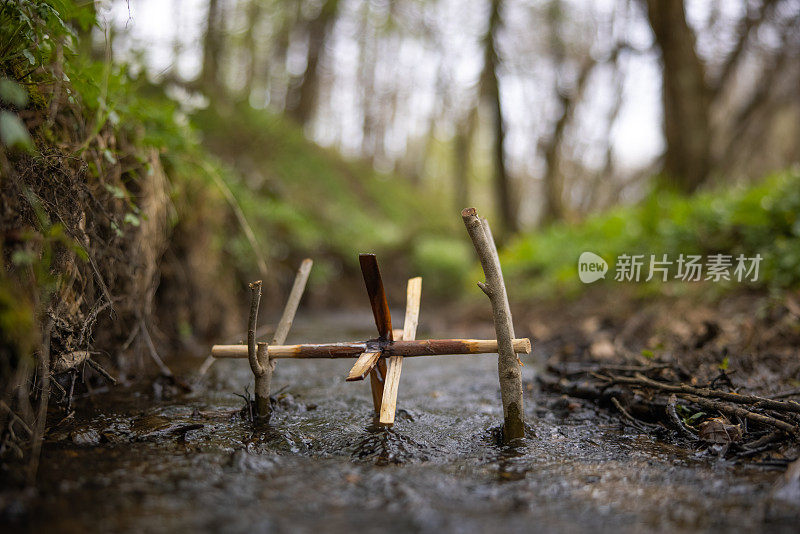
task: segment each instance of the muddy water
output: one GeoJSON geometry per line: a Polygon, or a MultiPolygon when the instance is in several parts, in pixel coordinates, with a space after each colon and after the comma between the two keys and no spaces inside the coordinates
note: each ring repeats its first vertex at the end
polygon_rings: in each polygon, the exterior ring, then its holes
{"type": "MultiPolygon", "coordinates": [[[[493,439],[501,416],[495,356],[409,358],[404,364],[399,401],[400,412],[393,432],[370,429],[371,405],[368,382],[344,383],[348,361],[279,361],[273,385],[281,400],[268,431],[255,434],[237,413],[243,404],[238,396],[251,381],[246,361],[218,361],[195,392],[155,401],[152,388],[118,390],[106,396],[80,402],[75,418],[51,430],[44,451],[40,498],[20,511],[17,522],[27,531],[208,532],[488,532],[500,528],[513,532],[761,531],[793,530],[791,521],[771,515],[765,500],[776,473],[738,467],[657,442],[587,408],[558,410],[559,402],[529,391],[525,415],[535,422],[532,434],[520,448],[500,448],[493,439]]],[[[299,319],[290,340],[330,341],[371,336],[369,315],[299,319]]],[[[522,375],[532,383],[537,361],[529,356],[522,375]]],[[[201,361],[172,359],[173,367],[197,369],[201,361]]]]}

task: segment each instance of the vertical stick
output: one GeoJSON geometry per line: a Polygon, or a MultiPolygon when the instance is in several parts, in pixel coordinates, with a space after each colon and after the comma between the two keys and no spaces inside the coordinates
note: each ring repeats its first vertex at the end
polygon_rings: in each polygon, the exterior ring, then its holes
{"type": "MultiPolygon", "coordinates": [[[[393,341],[393,333],[389,308],[375,254],[359,254],[359,261],[373,312],[380,339],[393,341]]],[[[387,375],[387,368],[385,358],[380,358],[377,364],[370,372],[370,382],[374,408],[374,417],[377,421],[380,416],[385,379],[387,375]]]]}
{"type": "MultiPolygon", "coordinates": [[[[393,425],[395,417],[399,383],[402,368],[403,356],[391,356],[388,360],[388,368],[386,376],[380,413],[379,424],[388,426],[393,425]]],[[[408,280],[406,311],[403,330],[400,339],[405,340],[414,340],[418,324],[421,295],[421,278],[417,277],[408,280]]]]}
{"type": "Polygon", "coordinates": [[[248,323],[248,360],[255,379],[256,420],[256,424],[268,421],[271,411],[269,396],[269,385],[270,377],[267,372],[269,366],[267,348],[263,343],[256,344],[256,333],[258,313],[262,290],[262,281],[258,280],[250,284],[251,296],[250,312],[248,323]]]}
{"type": "Polygon", "coordinates": [[[505,442],[524,437],[523,397],[519,361],[513,349],[514,332],[510,308],[497,252],[488,223],[477,215],[475,208],[466,208],[460,213],[480,260],[486,279],[485,283],[478,282],[478,285],[491,301],[493,317],[498,343],[498,369],[504,415],[503,437],[505,442]]]}

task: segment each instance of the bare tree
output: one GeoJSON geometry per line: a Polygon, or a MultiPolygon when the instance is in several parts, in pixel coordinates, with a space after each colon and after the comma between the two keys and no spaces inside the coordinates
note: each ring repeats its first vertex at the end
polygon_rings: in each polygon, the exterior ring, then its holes
{"type": "Polygon", "coordinates": [[[663,128],[667,146],[664,158],[664,172],[667,179],[678,189],[685,192],[692,192],[705,181],[711,168],[710,153],[710,141],[711,131],[709,113],[710,89],[706,82],[704,66],[696,51],[695,34],[687,23],[683,0],[647,0],[647,15],[661,53],[662,67],[662,92],[664,119],[663,128]]]}
{"type": "MultiPolygon", "coordinates": [[[[736,24],[735,43],[721,58],[703,57],[698,52],[696,31],[688,24],[683,0],[646,0],[646,14],[661,55],[662,69],[663,126],[666,143],[663,165],[665,180],[681,191],[691,193],[710,179],[713,173],[733,168],[744,160],[736,155],[742,154],[741,140],[746,138],[752,147],[765,146],[765,130],[773,127],[786,107],[775,104],[785,96],[796,93],[796,85],[787,91],[785,79],[799,70],[788,59],[798,55],[797,28],[800,23],[800,10],[793,0],[763,0],[757,4],[748,4],[745,15],[736,24]],[[756,37],[763,27],[780,36],[780,46],[758,46],[756,37]],[[748,69],[747,80],[736,74],[748,69]],[[760,121],[752,121],[753,116],[758,116],[760,121]]],[[[704,32],[713,32],[716,28],[704,28],[704,32]]]]}
{"type": "Polygon", "coordinates": [[[497,37],[502,27],[502,0],[491,0],[490,13],[487,29],[483,39],[484,59],[483,69],[481,77],[481,91],[483,99],[490,104],[493,118],[494,142],[494,180],[497,208],[501,219],[503,234],[515,233],[518,229],[517,204],[514,200],[510,179],[506,166],[505,155],[505,128],[503,116],[503,108],[499,84],[500,61],[497,50],[497,37]]]}
{"type": "Polygon", "coordinates": [[[325,0],[317,14],[305,22],[305,27],[307,38],[306,68],[299,83],[294,84],[292,89],[295,94],[286,100],[289,104],[288,111],[290,115],[301,124],[307,124],[316,109],[316,101],[318,93],[319,65],[330,30],[335,21],[338,9],[339,0],[325,0]]]}
{"type": "Polygon", "coordinates": [[[222,22],[221,11],[221,7],[218,0],[209,0],[206,22],[206,29],[203,41],[203,56],[202,69],[200,79],[202,88],[207,91],[212,98],[219,96],[221,91],[220,68],[220,62],[222,53],[224,36],[221,28],[222,22]]]}

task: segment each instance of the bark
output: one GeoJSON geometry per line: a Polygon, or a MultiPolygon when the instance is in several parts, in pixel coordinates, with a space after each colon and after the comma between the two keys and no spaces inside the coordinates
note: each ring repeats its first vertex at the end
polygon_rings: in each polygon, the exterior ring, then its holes
{"type": "Polygon", "coordinates": [[[498,369],[504,415],[503,438],[506,443],[524,437],[525,431],[520,363],[515,353],[513,344],[514,338],[514,330],[511,313],[499,259],[488,222],[478,216],[474,208],[465,208],[461,213],[464,222],[480,260],[487,281],[478,284],[490,300],[493,312],[493,319],[497,337],[498,353],[498,369]]]}
{"type": "Polygon", "coordinates": [[[712,136],[709,111],[711,91],[706,83],[704,66],[695,49],[695,36],[688,24],[682,0],[646,0],[648,17],[657,45],[661,52],[662,68],[663,129],[667,147],[664,157],[664,172],[667,183],[681,192],[691,193],[706,181],[711,169],[710,141],[712,136]]]}
{"type": "Polygon", "coordinates": [[[492,0],[491,5],[488,29],[484,38],[484,59],[483,72],[481,78],[481,89],[485,99],[491,104],[493,120],[494,142],[494,182],[497,206],[501,219],[503,234],[512,233],[518,231],[517,206],[513,199],[509,176],[505,164],[505,127],[503,117],[503,110],[499,87],[499,71],[500,63],[496,46],[498,34],[502,26],[501,7],[501,0],[492,0]]]}

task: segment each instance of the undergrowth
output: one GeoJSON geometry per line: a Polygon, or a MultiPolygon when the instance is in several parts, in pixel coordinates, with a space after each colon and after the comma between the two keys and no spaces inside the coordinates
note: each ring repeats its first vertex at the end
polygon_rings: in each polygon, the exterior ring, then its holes
{"type": "Polygon", "coordinates": [[[741,254],[748,258],[762,255],[757,282],[719,281],[717,291],[748,287],[779,291],[800,285],[800,170],[792,169],[772,176],[755,185],[734,187],[704,192],[688,197],[662,191],[652,193],[639,205],[621,207],[593,216],[578,224],[560,223],[545,230],[519,236],[500,254],[508,284],[513,285],[517,298],[534,296],[549,297],[579,294],[585,287],[578,277],[578,257],[585,251],[595,252],[607,262],[609,269],[604,280],[594,282],[610,287],[624,282],[615,281],[615,261],[621,255],[644,255],[643,277],[639,284],[644,293],[661,294],[665,291],[677,291],[679,285],[697,283],[675,282],[676,266],[671,267],[669,283],[654,281],[644,284],[650,254],[661,260],[664,253],[674,262],[681,255],[731,255],[734,261],[741,254]]]}

